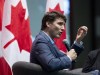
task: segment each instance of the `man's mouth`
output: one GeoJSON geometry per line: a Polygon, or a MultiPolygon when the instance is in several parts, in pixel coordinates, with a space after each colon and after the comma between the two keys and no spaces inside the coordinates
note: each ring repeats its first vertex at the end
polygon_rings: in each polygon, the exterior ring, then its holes
{"type": "Polygon", "coordinates": [[[58,34],[61,35],[63,33],[61,32],[58,34]]]}

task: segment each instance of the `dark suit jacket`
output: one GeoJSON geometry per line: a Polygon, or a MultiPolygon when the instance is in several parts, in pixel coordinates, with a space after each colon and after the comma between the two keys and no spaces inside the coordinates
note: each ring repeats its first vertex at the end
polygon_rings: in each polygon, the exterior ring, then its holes
{"type": "MultiPolygon", "coordinates": [[[[71,66],[71,62],[69,58],[63,53],[59,51],[59,49],[53,44],[51,42],[47,35],[43,32],[41,31],[36,37],[36,38],[33,43],[31,52],[30,57],[30,62],[35,63],[41,65],[44,70],[47,71],[55,71],[67,68],[70,68],[71,66]]],[[[78,51],[79,53],[84,49],[79,47],[78,47],[75,45],[73,45],[72,48],[76,48],[75,49],[80,51],[78,51]]]]}
{"type": "Polygon", "coordinates": [[[83,72],[88,72],[96,70],[99,70],[100,72],[100,49],[98,49],[93,51],[92,51],[89,53],[85,63],[83,67],[83,71],[82,69],[83,72]]]}

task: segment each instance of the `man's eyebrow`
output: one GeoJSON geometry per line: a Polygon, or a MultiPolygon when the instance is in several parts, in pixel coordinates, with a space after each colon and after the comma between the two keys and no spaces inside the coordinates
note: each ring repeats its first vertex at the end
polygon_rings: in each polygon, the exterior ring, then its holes
{"type": "Polygon", "coordinates": [[[66,24],[63,22],[57,22],[60,24],[66,24]]]}

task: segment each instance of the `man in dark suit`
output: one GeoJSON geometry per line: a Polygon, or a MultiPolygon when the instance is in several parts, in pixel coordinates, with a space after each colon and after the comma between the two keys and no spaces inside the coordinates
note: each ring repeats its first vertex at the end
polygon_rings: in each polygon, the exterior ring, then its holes
{"type": "Polygon", "coordinates": [[[77,34],[74,44],[72,45],[72,49],[68,52],[67,53],[63,53],[59,50],[55,44],[53,39],[55,38],[59,38],[62,33],[64,30],[64,26],[66,22],[66,17],[60,13],[55,11],[51,12],[47,12],[44,16],[42,20],[42,25],[40,33],[37,35],[33,43],[31,52],[30,57],[30,62],[35,63],[41,65],[42,68],[46,71],[56,71],[64,69],[68,69],[71,68],[72,62],[73,61],[77,58],[77,54],[78,56],[79,54],[83,49],[83,47],[81,41],[84,37],[86,35],[87,31],[88,30],[86,26],[83,26],[79,28],[77,34]]]}
{"type": "MultiPolygon", "coordinates": [[[[98,72],[100,73],[100,49],[98,49],[96,50],[90,51],[86,60],[85,64],[84,64],[82,72],[95,72],[93,73],[98,72]]],[[[99,73],[99,75],[100,75],[100,74],[99,73]]]]}

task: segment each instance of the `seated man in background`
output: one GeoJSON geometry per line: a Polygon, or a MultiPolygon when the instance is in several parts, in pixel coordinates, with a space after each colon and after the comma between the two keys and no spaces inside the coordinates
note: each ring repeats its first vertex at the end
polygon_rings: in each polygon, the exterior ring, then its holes
{"type": "Polygon", "coordinates": [[[86,60],[85,64],[84,64],[82,72],[88,73],[86,72],[94,73],[94,75],[100,75],[100,49],[98,49],[96,50],[90,51],[86,60]]]}
{"type": "Polygon", "coordinates": [[[66,53],[61,52],[57,47],[55,44],[54,40],[52,39],[57,38],[59,38],[62,33],[64,30],[64,26],[66,22],[66,17],[60,13],[55,11],[51,11],[53,12],[47,12],[44,16],[42,20],[42,24],[40,33],[37,35],[33,43],[32,48],[30,55],[30,62],[38,64],[43,68],[43,70],[50,72],[54,71],[58,71],[63,69],[67,69],[71,68],[72,64],[72,61],[74,61],[82,50],[83,50],[83,46],[81,42],[82,39],[86,36],[87,30],[88,30],[86,26],[81,26],[78,30],[76,38],[74,44],[72,45],[72,49],[70,49],[70,51],[66,53]]]}

